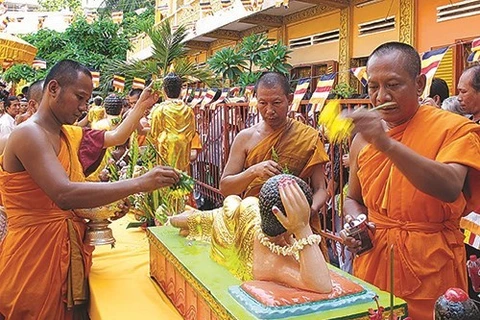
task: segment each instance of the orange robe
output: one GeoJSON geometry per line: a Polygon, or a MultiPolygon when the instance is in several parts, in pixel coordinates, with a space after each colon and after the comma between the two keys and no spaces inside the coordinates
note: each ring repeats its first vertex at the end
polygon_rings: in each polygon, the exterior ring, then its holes
{"type": "MultiPolygon", "coordinates": [[[[0,313],[8,319],[71,319],[74,314],[73,307],[77,306],[75,313],[78,315],[78,306],[84,306],[82,313],[86,315],[86,304],[88,300],[88,274],[91,264],[91,255],[93,247],[83,245],[83,239],[86,227],[84,220],[76,217],[73,211],[60,209],[31,178],[27,172],[8,173],[2,169],[3,158],[0,158],[0,185],[8,220],[8,234],[0,246],[0,313]]],[[[93,151],[90,143],[90,150],[81,151],[80,144],[93,137],[84,137],[84,132],[81,127],[64,126],[58,159],[68,174],[71,181],[84,181],[85,162],[79,162],[90,152],[99,154],[100,150],[93,151]]],[[[103,140],[96,145],[103,145],[103,140]]]]}
{"type": "Polygon", "coordinates": [[[449,287],[457,287],[465,290],[467,285],[463,236],[459,229],[459,221],[462,215],[478,205],[480,198],[480,161],[480,127],[467,119],[429,106],[421,106],[411,121],[389,130],[388,135],[424,157],[444,163],[458,163],[470,167],[466,187],[457,200],[451,203],[445,203],[416,189],[383,153],[379,152],[371,145],[364,146],[358,157],[358,176],[362,189],[363,202],[368,209],[369,220],[375,223],[377,228],[373,241],[374,249],[354,260],[354,275],[385,290],[390,290],[389,265],[389,246],[394,243],[394,293],[407,301],[410,316],[415,320],[432,319],[434,303],[449,287]]]}
{"type": "MultiPolygon", "coordinates": [[[[288,168],[290,173],[305,180],[311,176],[313,166],[327,162],[328,158],[323,145],[319,138],[319,133],[314,129],[296,120],[289,119],[285,127],[280,128],[265,138],[254,148],[249,153],[245,161],[244,169],[246,169],[258,163],[268,160],[274,160],[272,149],[274,149],[278,157],[278,163],[284,168],[288,168]]],[[[254,196],[258,196],[260,189],[267,179],[256,178],[248,187],[243,197],[254,196]]]]}

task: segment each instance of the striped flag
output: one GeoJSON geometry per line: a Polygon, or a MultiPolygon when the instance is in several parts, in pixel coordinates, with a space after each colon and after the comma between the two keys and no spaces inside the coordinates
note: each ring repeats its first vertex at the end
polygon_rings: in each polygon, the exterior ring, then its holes
{"type": "Polygon", "coordinates": [[[188,87],[186,90],[186,92],[184,96],[182,98],[183,101],[187,101],[190,96],[191,96],[193,91],[193,87],[188,87]]]}
{"type": "Polygon", "coordinates": [[[223,103],[228,95],[230,91],[230,89],[228,88],[223,88],[220,96],[216,101],[210,104],[210,109],[214,110],[219,103],[223,103]]]}
{"type": "Polygon", "coordinates": [[[163,3],[158,5],[157,8],[162,14],[164,14],[168,13],[169,8],[169,4],[166,2],[163,3]]]}
{"type": "Polygon", "coordinates": [[[46,61],[43,60],[38,58],[35,58],[32,63],[32,68],[35,69],[46,69],[47,67],[46,61]]]}
{"type": "Polygon", "coordinates": [[[477,249],[480,249],[480,213],[472,212],[467,215],[461,218],[460,223],[460,228],[464,229],[464,236],[465,234],[464,242],[477,249]]]}
{"type": "Polygon", "coordinates": [[[208,89],[201,103],[200,109],[204,109],[206,105],[212,103],[216,94],[217,90],[218,89],[208,89]]]}
{"type": "Polygon", "coordinates": [[[294,95],[291,106],[291,110],[296,112],[299,108],[300,104],[308,89],[310,82],[310,78],[304,78],[299,80],[295,89],[294,95]]]}
{"type": "Polygon", "coordinates": [[[98,88],[100,85],[100,72],[96,71],[91,71],[93,87],[96,88],[98,88]]]}
{"type": "Polygon", "coordinates": [[[364,67],[359,67],[350,69],[350,70],[355,77],[359,80],[364,87],[367,86],[368,81],[368,77],[366,71],[366,66],[362,66],[364,67]]]}
{"type": "Polygon", "coordinates": [[[132,89],[142,89],[142,91],[145,87],[146,80],[145,80],[141,78],[134,77],[133,80],[132,85],[132,89]]]}
{"type": "Polygon", "coordinates": [[[471,46],[472,53],[468,56],[467,61],[467,62],[472,63],[480,60],[480,38],[479,38],[472,40],[472,48],[471,46]]]}
{"type": "Polygon", "coordinates": [[[316,113],[321,111],[328,96],[333,86],[334,80],[335,82],[336,73],[326,74],[321,76],[317,84],[315,91],[312,96],[309,102],[312,106],[309,112],[309,115],[313,115],[315,111],[316,113]]]}
{"type": "Polygon", "coordinates": [[[123,92],[125,85],[125,77],[120,76],[116,75],[114,75],[113,80],[113,87],[115,91],[119,92],[123,92]]]}
{"type": "Polygon", "coordinates": [[[88,24],[92,24],[96,19],[96,15],[93,13],[88,13],[86,16],[86,21],[88,24]]]}
{"type": "Polygon", "coordinates": [[[426,86],[422,95],[422,98],[426,98],[430,92],[430,87],[434,76],[442,59],[449,47],[433,50],[423,53],[421,57],[421,73],[426,75],[427,81],[426,86]]]}
{"type": "Polygon", "coordinates": [[[199,4],[200,6],[201,11],[205,14],[213,14],[212,6],[210,2],[210,0],[201,0],[199,4]]]}
{"type": "Polygon", "coordinates": [[[221,5],[223,9],[225,9],[231,6],[232,5],[232,1],[230,0],[221,0],[221,5]]]}
{"type": "Polygon", "coordinates": [[[123,20],[123,11],[115,11],[117,12],[112,12],[112,18],[113,22],[118,24],[122,22],[123,20]]]}
{"type": "Polygon", "coordinates": [[[253,11],[254,7],[253,6],[252,0],[241,0],[241,2],[243,6],[245,9],[245,10],[249,11],[253,11]]]}
{"type": "Polygon", "coordinates": [[[234,87],[230,88],[228,95],[231,97],[237,97],[239,95],[240,91],[240,87],[234,87]]]}
{"type": "Polygon", "coordinates": [[[196,107],[199,103],[201,103],[204,98],[206,94],[208,89],[197,89],[199,93],[197,97],[197,90],[195,96],[190,105],[191,105],[192,108],[196,107]]]}

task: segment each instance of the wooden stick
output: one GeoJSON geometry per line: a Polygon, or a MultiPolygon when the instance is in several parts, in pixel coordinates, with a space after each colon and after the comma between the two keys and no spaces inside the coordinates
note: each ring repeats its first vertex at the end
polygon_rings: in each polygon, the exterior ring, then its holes
{"type": "Polygon", "coordinates": [[[390,320],[394,320],[394,315],[393,311],[394,305],[394,245],[393,243],[390,247],[390,311],[389,318],[390,320]]]}

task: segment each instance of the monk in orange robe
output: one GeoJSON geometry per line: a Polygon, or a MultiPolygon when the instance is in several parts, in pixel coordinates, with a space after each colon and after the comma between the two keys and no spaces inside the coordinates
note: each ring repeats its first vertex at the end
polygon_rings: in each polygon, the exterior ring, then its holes
{"type": "Polygon", "coordinates": [[[90,71],[85,67],[71,60],[63,60],[56,64],[46,77],[42,101],[38,110],[31,119],[15,129],[10,135],[4,153],[0,159],[0,190],[8,220],[8,232],[0,247],[0,319],[87,319],[88,293],[88,275],[91,263],[92,247],[82,244],[86,226],[85,221],[77,216],[74,210],[93,208],[114,202],[136,192],[146,192],[176,183],[179,175],[170,167],[158,167],[138,178],[112,183],[89,183],[83,182],[87,173],[95,169],[95,163],[101,156],[103,149],[126,141],[147,108],[151,107],[158,98],[150,89],[145,91],[130,114],[116,130],[105,132],[70,126],[85,109],[93,88],[90,71]]]}
{"type": "Polygon", "coordinates": [[[314,193],[314,198],[312,206],[312,216],[318,217],[318,213],[327,199],[323,166],[323,164],[329,160],[322,143],[316,130],[295,120],[287,118],[288,109],[293,97],[289,90],[288,80],[278,73],[271,72],[263,75],[256,84],[257,108],[263,120],[257,124],[242,131],[235,137],[220,183],[220,190],[225,196],[232,195],[256,196],[267,179],[287,170],[291,173],[309,181],[314,193]]]}
{"type": "MultiPolygon", "coordinates": [[[[352,144],[350,155],[352,162],[349,183],[349,190],[345,205],[345,212],[347,220],[362,213],[367,214],[370,228],[375,229],[372,249],[354,259],[354,275],[371,283],[383,290],[391,290],[389,247],[394,246],[393,293],[407,301],[409,315],[414,319],[432,319],[435,300],[451,287],[466,289],[467,285],[463,236],[459,228],[460,217],[479,205],[480,147],[480,127],[467,119],[429,106],[419,106],[419,98],[425,86],[425,76],[420,74],[420,59],[417,52],[410,46],[402,43],[393,42],[382,45],[373,52],[367,64],[369,95],[374,106],[384,106],[376,112],[361,110],[350,115],[358,132],[352,144]]],[[[361,242],[343,234],[346,244],[354,252],[360,249],[361,242]]]]}

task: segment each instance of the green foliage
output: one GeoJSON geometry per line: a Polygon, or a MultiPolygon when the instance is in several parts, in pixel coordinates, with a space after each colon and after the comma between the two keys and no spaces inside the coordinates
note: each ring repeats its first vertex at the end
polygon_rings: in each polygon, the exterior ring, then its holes
{"type": "Polygon", "coordinates": [[[340,83],[335,86],[331,92],[331,93],[335,94],[336,98],[345,99],[349,98],[350,96],[356,92],[355,88],[352,87],[346,83],[340,83]]]}
{"type": "Polygon", "coordinates": [[[156,4],[154,0],[104,0],[100,6],[103,14],[110,15],[114,11],[123,11],[124,13],[131,12],[141,8],[152,7],[156,4]]]}
{"type": "Polygon", "coordinates": [[[89,67],[103,72],[104,68],[109,64],[111,60],[125,60],[127,52],[131,45],[129,40],[126,34],[121,32],[121,26],[115,23],[110,19],[100,19],[89,25],[84,18],[81,17],[74,20],[72,24],[64,32],[42,29],[35,33],[23,36],[23,39],[30,43],[38,48],[37,56],[47,61],[47,67],[50,67],[59,61],[65,59],[73,59],[89,67]]]}
{"type": "MultiPolygon", "coordinates": [[[[186,29],[181,25],[173,32],[169,21],[166,20],[158,25],[147,29],[145,32],[151,38],[153,46],[152,55],[149,59],[143,60],[133,60],[128,62],[121,60],[111,60],[104,70],[104,76],[109,79],[115,74],[121,74],[125,76],[127,80],[137,77],[148,79],[152,78],[161,79],[167,74],[173,65],[175,73],[181,77],[185,81],[201,81],[212,87],[216,83],[211,71],[206,68],[198,68],[196,64],[188,60],[187,55],[187,48],[185,47],[184,40],[187,35],[186,29]]],[[[102,90],[108,91],[108,84],[104,84],[102,90]]],[[[127,87],[130,84],[126,83],[127,87]]]]}
{"type": "Polygon", "coordinates": [[[2,77],[5,81],[10,82],[17,83],[23,80],[28,82],[32,82],[41,79],[45,77],[45,70],[35,70],[30,66],[26,64],[15,64],[9,68],[3,73],[2,77]]]}
{"type": "Polygon", "coordinates": [[[127,38],[132,38],[152,27],[153,27],[155,20],[155,11],[153,6],[151,6],[139,14],[135,13],[135,11],[130,11],[124,12],[123,20],[120,26],[123,33],[127,38]]]}
{"type": "Polygon", "coordinates": [[[38,4],[47,11],[59,11],[63,9],[70,9],[70,11],[75,12],[81,10],[82,4],[80,0],[38,0],[38,4]]]}
{"type": "Polygon", "coordinates": [[[269,41],[265,35],[266,34],[251,34],[243,39],[239,46],[239,51],[238,49],[239,54],[243,55],[248,61],[248,70],[250,74],[254,65],[258,64],[261,58],[261,54],[266,50],[268,50],[269,41]]]}
{"type": "Polygon", "coordinates": [[[255,83],[261,75],[261,71],[254,71],[255,67],[261,70],[276,71],[288,76],[290,70],[292,66],[286,62],[291,52],[288,48],[280,42],[270,46],[269,40],[265,34],[253,34],[244,38],[237,48],[225,48],[215,53],[208,61],[210,68],[215,72],[221,75],[224,82],[228,79],[231,83],[244,87],[255,83]]]}
{"type": "Polygon", "coordinates": [[[221,74],[223,81],[228,79],[233,83],[237,82],[238,79],[246,66],[245,58],[240,52],[236,52],[234,48],[227,47],[218,51],[208,60],[208,64],[212,70],[216,73],[221,74]]]}
{"type": "Polygon", "coordinates": [[[269,49],[261,53],[260,58],[258,64],[260,68],[270,71],[275,71],[287,75],[292,67],[290,64],[286,63],[286,61],[289,57],[289,55],[292,51],[288,49],[288,47],[279,42],[269,47],[269,49]]]}

